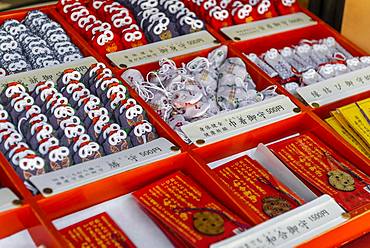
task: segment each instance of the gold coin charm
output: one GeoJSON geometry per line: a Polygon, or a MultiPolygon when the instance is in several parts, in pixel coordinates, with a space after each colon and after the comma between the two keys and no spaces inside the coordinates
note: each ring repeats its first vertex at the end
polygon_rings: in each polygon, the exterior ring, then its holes
{"type": "Polygon", "coordinates": [[[347,191],[347,192],[356,190],[355,189],[355,182],[352,176],[349,174],[345,172],[338,170],[333,170],[335,171],[330,171],[328,174],[329,178],[329,182],[332,187],[341,191],[347,191]]]}
{"type": "Polygon", "coordinates": [[[271,217],[274,217],[284,213],[288,211],[292,208],[290,204],[287,200],[281,198],[273,197],[266,197],[262,199],[263,203],[263,209],[264,213],[271,217]]]}
{"type": "Polygon", "coordinates": [[[194,214],[193,217],[193,224],[195,229],[199,232],[205,235],[209,236],[213,236],[222,234],[224,231],[224,220],[219,214],[210,212],[209,211],[205,211],[203,212],[199,212],[194,214]]]}

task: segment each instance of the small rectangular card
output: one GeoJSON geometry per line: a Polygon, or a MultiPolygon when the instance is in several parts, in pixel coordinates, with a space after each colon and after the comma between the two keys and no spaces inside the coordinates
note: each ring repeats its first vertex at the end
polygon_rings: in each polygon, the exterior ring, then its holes
{"type": "Polygon", "coordinates": [[[189,247],[209,247],[209,245],[232,236],[240,232],[240,229],[245,229],[250,226],[243,222],[209,195],[208,193],[189,178],[180,172],[177,172],[142,189],[133,193],[133,195],[137,200],[152,217],[160,221],[177,237],[183,240],[189,247]]]}
{"type": "Polygon", "coordinates": [[[348,211],[353,210],[364,205],[370,204],[370,193],[366,190],[370,182],[369,177],[357,169],[349,162],[340,156],[328,147],[315,136],[308,132],[299,136],[292,138],[270,145],[269,147],[281,161],[296,174],[308,182],[318,190],[331,196],[343,207],[348,211]]]}
{"type": "Polygon", "coordinates": [[[126,235],[111,218],[106,212],[97,215],[60,230],[63,236],[66,240],[70,247],[82,247],[99,248],[97,247],[106,248],[134,248],[136,247],[129,239],[126,235]]]}
{"type": "Polygon", "coordinates": [[[345,128],[350,126],[346,123],[341,122],[337,117],[341,116],[334,111],[332,115],[334,116],[329,118],[325,119],[326,123],[327,123],[341,136],[349,143],[353,146],[363,154],[369,158],[370,158],[370,148],[362,145],[360,144],[365,144],[357,134],[352,130],[345,128]]]}
{"type": "Polygon", "coordinates": [[[214,170],[224,183],[233,191],[235,195],[245,203],[248,208],[257,213],[260,218],[259,222],[264,221],[277,216],[297,207],[303,203],[303,201],[276,179],[265,169],[257,162],[247,156],[243,156],[218,167],[214,170]]]}
{"type": "Polygon", "coordinates": [[[359,135],[362,140],[366,143],[367,147],[370,147],[370,98],[369,98],[365,100],[357,103],[350,104],[346,106],[339,108],[338,110],[346,120],[352,129],[359,135]]]}

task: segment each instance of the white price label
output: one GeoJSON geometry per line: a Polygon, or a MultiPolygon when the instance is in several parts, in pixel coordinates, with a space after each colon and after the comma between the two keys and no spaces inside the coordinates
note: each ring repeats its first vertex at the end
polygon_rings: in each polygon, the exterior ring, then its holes
{"type": "Polygon", "coordinates": [[[279,247],[283,248],[294,247],[346,221],[346,220],[342,215],[344,211],[335,201],[334,199],[327,195],[324,195],[297,208],[262,223],[240,234],[220,242],[211,245],[211,248],[272,248],[279,247]]]}
{"type": "Polygon", "coordinates": [[[42,175],[30,177],[30,180],[43,195],[47,197],[53,195],[108,177],[126,171],[160,160],[179,154],[180,151],[171,149],[174,145],[164,138],[160,138],[148,143],[131,148],[130,149],[89,161],[60,170],[42,175]]]}
{"type": "Polygon", "coordinates": [[[193,33],[158,42],[153,43],[142,46],[129,49],[113,53],[107,54],[107,57],[117,66],[121,68],[127,68],[135,66],[153,62],[158,61],[163,58],[170,58],[194,52],[217,46],[219,44],[215,38],[207,31],[201,31],[193,33]]]}
{"type": "Polygon", "coordinates": [[[320,106],[340,100],[360,93],[370,91],[370,67],[350,72],[318,83],[303,87],[297,89],[298,94],[310,105],[314,107],[320,106]]]}
{"type": "Polygon", "coordinates": [[[55,81],[57,80],[64,70],[69,69],[74,69],[82,73],[86,72],[91,64],[98,62],[94,57],[85,57],[87,58],[80,59],[75,61],[57,65],[43,68],[19,73],[6,76],[6,77],[1,78],[0,87],[1,91],[5,85],[10,82],[18,82],[23,84],[33,91],[35,85],[39,82],[50,80],[55,81]]]}
{"type": "Polygon", "coordinates": [[[266,19],[228,27],[222,28],[221,31],[225,34],[231,39],[235,41],[244,40],[248,40],[261,37],[278,33],[311,26],[318,23],[304,13],[300,12],[298,13],[271,18],[266,19]]]}
{"type": "Polygon", "coordinates": [[[15,204],[14,203],[15,200],[19,200],[19,199],[10,189],[6,188],[2,188],[1,190],[0,188],[0,211],[4,211],[9,210],[16,207],[18,206],[15,204]]]}
{"type": "Polygon", "coordinates": [[[287,96],[280,95],[261,102],[238,109],[222,113],[218,115],[188,124],[181,127],[182,130],[190,140],[198,146],[202,146],[222,140],[239,134],[248,131],[264,126],[295,115],[299,112],[297,108],[287,96]]]}

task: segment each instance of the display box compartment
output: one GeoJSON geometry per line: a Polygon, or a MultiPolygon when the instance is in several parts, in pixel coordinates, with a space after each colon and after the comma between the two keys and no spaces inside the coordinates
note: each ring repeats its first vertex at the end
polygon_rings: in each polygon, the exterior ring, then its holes
{"type": "MultiPolygon", "coordinates": [[[[49,198],[41,199],[38,202],[41,208],[53,221],[57,229],[65,227],[67,223],[72,224],[78,221],[105,211],[109,214],[112,213],[111,217],[115,220],[116,217],[122,217],[122,219],[116,219],[116,223],[123,224],[123,230],[129,237],[132,241],[141,239],[140,243],[152,237],[152,232],[157,232],[157,230],[152,230],[141,229],[136,231],[127,229],[127,224],[123,223],[130,215],[130,208],[125,209],[126,203],[133,207],[132,203],[133,199],[125,199],[132,198],[128,194],[140,189],[175,172],[180,171],[188,176],[214,198],[228,209],[243,219],[248,220],[241,207],[230,194],[229,190],[219,183],[218,180],[209,174],[210,170],[206,164],[200,163],[193,159],[191,155],[186,153],[182,153],[176,157],[163,161],[158,162],[154,165],[141,168],[134,173],[127,173],[116,175],[108,180],[96,182],[75,190],[68,192],[49,198]],[[134,235],[132,240],[130,234],[134,235]],[[145,231],[149,232],[148,236],[145,231]],[[91,209],[83,210],[87,208],[91,209]]],[[[133,209],[132,217],[138,214],[138,210],[133,209]]],[[[146,223],[137,223],[139,225],[146,223]]],[[[146,218],[150,218],[146,214],[146,218]]]]}
{"type": "MultiPolygon", "coordinates": [[[[254,104],[250,105],[218,115],[189,124],[185,131],[183,126],[183,130],[188,136],[194,144],[192,147],[206,145],[225,139],[232,137],[245,130],[250,130],[276,122],[281,121],[282,119],[294,116],[300,113],[302,105],[298,105],[293,102],[294,97],[291,98],[284,96],[281,86],[277,86],[276,92],[281,95],[281,96],[254,104]],[[231,117],[235,118],[240,114],[249,115],[275,108],[280,105],[284,106],[281,110],[285,110],[279,114],[279,111],[270,111],[273,117],[269,118],[268,113],[266,113],[266,118],[262,118],[261,123],[257,119],[253,120],[247,125],[243,124],[230,131],[225,134],[217,135],[208,139],[201,135],[198,129],[196,133],[192,132],[197,129],[199,125],[205,124],[211,121],[220,121],[216,118],[223,118],[223,119],[231,117]]],[[[253,67],[249,66],[246,62],[247,59],[234,50],[229,48],[228,51],[228,57],[240,57],[247,65],[247,69],[253,80],[256,85],[256,89],[260,91],[268,87],[275,86],[272,82],[263,75],[262,75],[253,67]]],[[[179,66],[192,60],[197,57],[206,57],[215,48],[210,48],[202,51],[183,56],[172,58],[178,67],[179,66]]],[[[160,65],[156,62],[130,68],[133,69],[137,69],[145,77],[148,72],[158,70],[160,65]]],[[[172,130],[168,124],[164,121],[153,111],[153,112],[165,127],[165,129],[172,133],[174,137],[179,137],[175,140],[179,143],[182,143],[182,146],[186,146],[186,143],[172,130]]],[[[142,103],[149,109],[151,107],[147,104],[142,103]]],[[[127,70],[122,70],[117,73],[123,73],[127,70]]]]}
{"type": "MultiPolygon", "coordinates": [[[[327,24],[321,23],[317,25],[263,37],[234,43],[230,46],[246,55],[253,53],[260,55],[268,50],[272,48],[281,49],[287,46],[297,45],[302,39],[311,40],[316,40],[330,37],[334,37],[338,43],[342,45],[345,49],[355,57],[368,55],[364,51],[357,47],[352,43],[332,29],[327,26],[327,24]]],[[[297,98],[306,104],[308,103],[310,107],[316,107],[340,100],[368,91],[369,83],[364,79],[362,84],[356,80],[359,78],[368,75],[368,70],[362,68],[361,70],[350,72],[340,76],[313,84],[309,86],[301,87],[298,92],[297,98]],[[355,83],[354,87],[346,87],[346,81],[352,81],[355,83]],[[340,83],[341,87],[339,91],[334,91],[336,83],[340,83]],[[320,96],[312,96],[311,91],[315,91],[319,92],[320,96]],[[329,87],[331,91],[330,93],[325,92],[324,87],[329,87]]],[[[260,69],[252,62],[248,60],[248,66],[256,68],[262,75],[269,76],[260,69]]],[[[278,76],[271,79],[276,84],[280,84],[283,80],[278,76]]],[[[282,89],[286,95],[292,95],[284,89],[282,89]]]]}
{"type": "MultiPolygon", "coordinates": [[[[219,39],[224,41],[225,39],[216,31],[209,25],[206,24],[204,30],[199,32],[183,35],[170,39],[157,42],[153,42],[142,46],[129,49],[125,49],[103,55],[104,60],[110,61],[117,66],[122,68],[129,67],[135,64],[142,64],[145,60],[149,59],[153,61],[154,57],[153,53],[152,49],[159,53],[159,56],[162,56],[160,50],[167,47],[173,46],[177,47],[177,55],[185,54],[195,50],[198,51],[202,49],[202,46],[208,47],[217,45],[219,39]],[[138,59],[142,54],[143,51],[148,55],[153,55],[149,57],[145,58],[145,57],[138,59]],[[201,45],[198,48],[192,44],[195,41],[200,41],[201,45]],[[179,45],[180,43],[185,44],[185,47],[180,47],[179,45]],[[125,58],[126,55],[130,58],[125,58]]],[[[56,8],[56,5],[52,5],[55,11],[55,16],[62,22],[68,23],[67,21],[59,9],[56,8]]],[[[91,1],[80,1],[85,3],[85,5],[89,5],[91,1]]],[[[90,43],[80,35],[79,37],[83,39],[85,43],[90,43]]],[[[170,49],[167,53],[173,53],[176,52],[170,49]]],[[[74,32],[80,32],[75,29],[70,25],[74,32]]],[[[91,44],[89,44],[89,48],[93,49],[91,44]]],[[[159,60],[159,57],[156,59],[159,60]]]]}
{"type": "MultiPolygon", "coordinates": [[[[367,92],[360,94],[346,99],[316,108],[312,112],[317,115],[321,120],[317,120],[323,123],[323,125],[327,126],[327,127],[330,132],[334,132],[337,136],[339,140],[345,144],[346,144],[351,147],[354,147],[350,144],[335,131],[330,125],[326,123],[325,119],[331,117],[331,112],[334,111],[339,108],[356,102],[364,100],[370,97],[370,92],[367,92]]],[[[353,151],[357,152],[359,157],[363,157],[361,158],[366,161],[370,164],[370,160],[364,155],[356,149],[353,151]]]]}
{"type": "MultiPolygon", "coordinates": [[[[198,148],[194,150],[197,156],[207,163],[211,169],[215,168],[242,156],[246,155],[258,161],[266,167],[275,167],[269,159],[261,160],[259,159],[265,155],[266,146],[262,146],[262,144],[267,145],[289,137],[295,136],[299,133],[309,131],[311,132],[327,145],[363,171],[369,174],[369,161],[360,156],[356,149],[343,143],[343,141],[315,115],[311,113],[295,117],[289,123],[285,123],[279,127],[264,128],[258,131],[257,130],[245,134],[245,139],[240,139],[234,142],[239,145],[237,149],[230,149],[236,146],[224,141],[224,146],[219,145],[214,150],[209,147],[198,148]],[[266,131],[265,135],[262,131],[266,131]]],[[[314,238],[299,245],[296,247],[311,247],[320,246],[319,244],[331,236],[332,242],[326,247],[340,246],[350,240],[353,240],[366,233],[370,226],[366,224],[358,224],[364,220],[370,218],[370,214],[368,210],[368,206],[364,206],[347,213],[344,217],[350,220],[329,229],[323,233],[319,234],[314,238]],[[339,233],[344,236],[337,237],[339,233]]],[[[307,187],[318,196],[322,194],[305,182],[307,187]]],[[[226,242],[221,242],[220,245],[222,244],[228,247],[226,242]]],[[[263,227],[256,229],[260,231],[265,229],[263,227]]],[[[282,173],[287,177],[292,178],[286,173],[282,173]]],[[[287,183],[282,179],[278,178],[283,183],[287,183]]],[[[283,172],[278,167],[276,171],[283,172]]],[[[270,154],[278,160],[277,156],[270,154]]],[[[230,240],[237,240],[237,237],[230,240]]],[[[274,170],[270,172],[274,175],[274,170]]],[[[296,189],[296,186],[290,189],[296,189]]],[[[235,245],[237,243],[229,243],[231,244],[235,245]]]]}
{"type": "MultiPolygon", "coordinates": [[[[48,173],[34,177],[31,181],[41,193],[47,196],[51,193],[45,194],[44,190],[47,183],[48,193],[52,189],[53,194],[61,192],[69,189],[75,187],[119,173],[139,167],[177,154],[181,152],[181,148],[169,132],[158,122],[156,117],[150,113],[147,114],[149,120],[156,129],[158,134],[161,138],[135,148],[129,149],[108,157],[102,158],[97,162],[88,163],[94,168],[105,165],[105,171],[98,176],[90,174],[90,176],[80,180],[75,180],[60,186],[55,185],[55,178],[66,177],[82,171],[86,171],[85,164],[70,167],[53,173],[53,175],[48,173]],[[116,163],[114,168],[106,164],[113,162],[112,158],[116,163]]],[[[8,182],[9,187],[24,198],[30,197],[30,192],[25,187],[22,181],[17,175],[12,167],[3,154],[0,154],[0,166],[4,172],[3,176],[8,182]]],[[[40,81],[40,75],[55,75],[56,71],[51,67],[37,70],[37,76],[40,81]]],[[[89,66],[96,61],[94,58],[90,57],[80,61],[85,61],[81,67],[86,71],[89,66]]],[[[24,81],[31,77],[34,72],[30,71],[17,75],[24,81]]],[[[34,83],[28,84],[29,88],[33,88],[34,83]]],[[[77,60],[72,67],[79,66],[77,60]]]]}
{"type": "Polygon", "coordinates": [[[47,247],[58,247],[60,241],[56,234],[56,230],[54,230],[52,225],[45,220],[48,219],[30,206],[31,205],[26,204],[19,208],[0,213],[0,220],[1,224],[0,231],[0,247],[11,247],[15,245],[15,244],[21,247],[36,247],[40,245],[43,245],[47,247]]]}
{"type": "Polygon", "coordinates": [[[92,48],[72,26],[68,23],[63,20],[57,12],[55,3],[54,5],[43,6],[43,7],[28,8],[20,10],[10,11],[5,12],[0,15],[0,24],[3,24],[6,20],[10,19],[14,19],[20,21],[21,21],[26,17],[28,12],[34,10],[39,10],[47,14],[49,18],[55,21],[61,25],[70,38],[72,43],[78,47],[83,55],[86,57],[92,56],[99,60],[103,62],[107,62],[107,60],[92,48]]]}
{"type": "MultiPolygon", "coordinates": [[[[14,243],[21,239],[30,245],[45,245],[49,247],[63,247],[67,246],[61,235],[57,230],[65,223],[73,223],[102,211],[122,213],[125,209],[124,200],[128,198],[129,194],[170,174],[179,170],[189,176],[205,189],[218,201],[245,220],[251,221],[250,212],[240,201],[234,197],[233,193],[220,182],[206,163],[225,158],[256,147],[260,143],[267,144],[275,140],[281,139],[299,132],[309,131],[364,172],[370,174],[369,161],[364,159],[356,150],[347,144],[320,119],[328,116],[329,111],[346,104],[367,98],[369,93],[365,92],[315,109],[306,106],[285,90],[276,79],[271,79],[242,54],[251,52],[260,53],[274,46],[278,48],[296,43],[301,39],[316,39],[333,36],[348,50],[356,56],[366,54],[310,13],[303,11],[317,21],[317,25],[271,35],[247,41],[232,42],[225,39],[222,34],[207,26],[208,31],[224,44],[229,46],[229,56],[241,57],[247,65],[247,69],[256,84],[258,91],[275,84],[278,88],[277,92],[287,96],[302,112],[289,118],[239,134],[236,136],[201,147],[186,144],[131,88],[130,93],[147,111],[149,119],[154,125],[160,136],[165,138],[174,144],[173,149],[177,155],[161,160],[149,163],[148,165],[121,173],[48,197],[40,195],[33,196],[26,188],[4,156],[0,153],[0,179],[1,185],[10,189],[22,200],[23,205],[0,213],[0,246],[2,241],[14,243]],[[177,154],[180,148],[182,153],[177,154]]],[[[339,246],[359,237],[370,230],[370,212],[364,208],[347,214],[349,220],[337,227],[299,246],[302,247],[339,246]]],[[[25,17],[27,12],[34,9],[40,9],[62,25],[73,41],[80,49],[85,56],[94,56],[98,61],[108,63],[107,59],[95,51],[71,25],[66,22],[56,9],[56,4],[44,7],[28,9],[19,11],[3,12],[0,17],[0,23],[7,19],[15,18],[19,20],[25,17]]],[[[189,61],[197,56],[206,56],[214,48],[209,48],[204,50],[173,58],[177,65],[189,61]]],[[[159,67],[157,62],[134,66],[144,74],[159,67]]],[[[147,230],[140,230],[141,234],[131,240],[137,240],[146,235],[147,230]]],[[[123,73],[122,69],[114,68],[114,72],[123,73]]],[[[124,215],[117,215],[111,217],[124,219],[124,215]]]]}
{"type": "Polygon", "coordinates": [[[213,145],[194,149],[193,152],[207,163],[231,156],[238,153],[257,147],[259,143],[268,144],[274,141],[282,139],[298,133],[302,133],[309,130],[312,133],[333,150],[368,175],[370,172],[370,168],[368,163],[360,157],[355,149],[342,142],[340,138],[336,134],[332,132],[326,124],[321,121],[318,117],[311,113],[305,113],[286,120],[281,123],[273,124],[241,135],[232,140],[226,140],[213,145]]]}

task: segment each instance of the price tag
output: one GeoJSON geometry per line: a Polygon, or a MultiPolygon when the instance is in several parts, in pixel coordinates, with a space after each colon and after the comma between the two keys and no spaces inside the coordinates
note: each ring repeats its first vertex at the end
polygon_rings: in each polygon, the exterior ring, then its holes
{"type": "Polygon", "coordinates": [[[148,143],[134,147],[130,149],[96,159],[57,171],[48,173],[43,175],[34,176],[29,179],[43,195],[47,197],[96,181],[120,173],[166,158],[179,154],[181,151],[171,149],[174,145],[164,138],[160,138],[148,143]]]}
{"type": "Polygon", "coordinates": [[[239,134],[245,132],[285,119],[295,115],[300,111],[291,101],[287,96],[280,95],[261,102],[238,109],[232,111],[228,111],[221,114],[185,125],[181,127],[182,130],[190,140],[198,146],[202,146],[222,140],[239,134]]]}
{"type": "Polygon", "coordinates": [[[370,91],[370,67],[362,69],[350,72],[321,82],[297,89],[298,94],[310,105],[313,107],[317,107],[343,99],[360,93],[370,91]]]}
{"type": "Polygon", "coordinates": [[[86,72],[91,64],[98,62],[94,57],[88,57],[71,62],[57,65],[43,68],[14,74],[1,78],[0,85],[0,90],[2,90],[5,85],[10,82],[19,82],[25,85],[31,90],[33,90],[35,85],[39,82],[44,81],[51,80],[55,82],[59,77],[65,69],[74,69],[82,73],[86,72]]]}
{"type": "Polygon", "coordinates": [[[342,217],[342,215],[345,211],[336,203],[334,199],[327,195],[324,195],[297,208],[262,223],[240,234],[223,241],[214,244],[209,247],[214,248],[261,248],[282,247],[280,248],[294,247],[301,243],[310,239],[346,221],[346,218],[342,217]]]}
{"type": "Polygon", "coordinates": [[[278,33],[311,26],[318,23],[304,13],[300,12],[295,14],[286,15],[248,23],[222,28],[221,31],[231,39],[235,41],[248,40],[261,37],[278,33]]]}
{"type": "Polygon", "coordinates": [[[15,201],[20,199],[9,189],[7,188],[3,188],[1,189],[0,190],[0,211],[4,211],[12,209],[18,206],[17,204],[14,204],[14,200],[15,201]]]}
{"type": "Polygon", "coordinates": [[[163,58],[169,58],[190,53],[217,46],[219,44],[215,38],[207,31],[200,31],[166,40],[149,44],[142,46],[121,51],[113,53],[107,54],[107,57],[117,66],[121,68],[127,68],[139,65],[153,62],[158,61],[163,58]]]}

